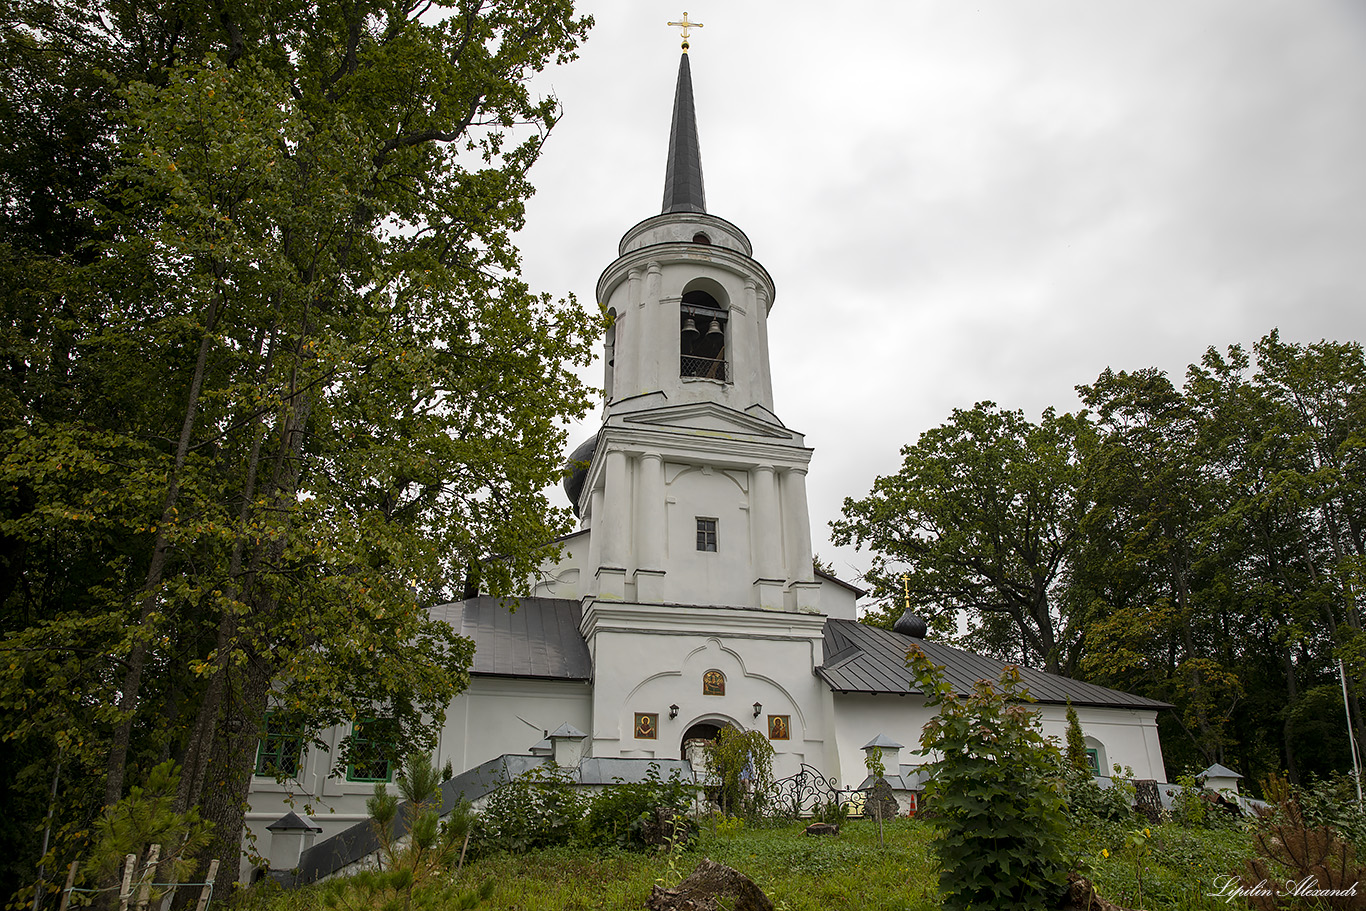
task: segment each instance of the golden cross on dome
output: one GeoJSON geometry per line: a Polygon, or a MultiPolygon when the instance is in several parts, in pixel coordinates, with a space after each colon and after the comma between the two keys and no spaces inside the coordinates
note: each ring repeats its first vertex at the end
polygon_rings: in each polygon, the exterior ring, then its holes
{"type": "Polygon", "coordinates": [[[681,35],[683,39],[682,48],[685,53],[689,48],[689,44],[688,40],[690,28],[698,28],[703,27],[702,23],[689,22],[686,10],[683,14],[681,21],[673,21],[666,23],[668,26],[681,28],[681,35]]]}
{"type": "Polygon", "coordinates": [[[903,590],[905,602],[905,608],[908,612],[911,607],[908,584],[908,574],[903,574],[902,578],[903,584],[903,590]]]}

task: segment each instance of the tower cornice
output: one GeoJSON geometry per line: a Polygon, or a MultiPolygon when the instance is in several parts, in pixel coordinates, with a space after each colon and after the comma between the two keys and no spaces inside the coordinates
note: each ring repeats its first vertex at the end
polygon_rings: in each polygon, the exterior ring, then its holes
{"type": "Polygon", "coordinates": [[[621,256],[604,270],[596,284],[597,301],[607,301],[618,286],[629,278],[631,270],[641,268],[651,261],[657,261],[663,264],[691,263],[706,264],[722,268],[744,278],[753,280],[762,287],[766,302],[765,312],[771,310],[775,293],[774,281],[766,269],[756,260],[742,253],[723,247],[686,242],[673,241],[638,247],[621,256]]]}
{"type": "Polygon", "coordinates": [[[693,241],[699,232],[708,238],[707,243],[736,250],[748,256],[753,256],[752,243],[744,231],[727,219],[707,213],[667,213],[649,217],[635,224],[624,233],[619,244],[619,255],[624,255],[633,249],[670,240],[693,241]]]}

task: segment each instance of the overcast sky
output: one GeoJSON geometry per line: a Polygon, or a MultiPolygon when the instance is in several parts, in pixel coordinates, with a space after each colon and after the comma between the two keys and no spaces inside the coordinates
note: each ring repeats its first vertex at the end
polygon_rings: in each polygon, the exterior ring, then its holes
{"type": "MultiPolygon", "coordinates": [[[[1287,341],[1361,340],[1366,331],[1366,3],[1359,0],[980,0],[785,0],[686,0],[693,31],[691,56],[708,210],[742,227],[777,286],[769,327],[776,412],[816,450],[808,480],[814,548],[850,579],[869,565],[867,554],[831,547],[828,526],[845,496],[864,496],[876,476],[897,471],[900,447],[978,400],[992,400],[1037,419],[1043,408],[1077,409],[1075,389],[1105,369],[1162,368],[1178,380],[1209,345],[1250,344],[1277,326],[1287,341]]],[[[538,188],[521,238],[525,275],[534,288],[593,302],[595,284],[628,227],[659,211],[680,38],[664,24],[684,11],[659,0],[590,0],[579,7],[597,19],[580,59],[539,81],[562,100],[564,114],[531,178],[538,188]]],[[[570,432],[570,446],[595,433],[601,413],[570,432]]]]}

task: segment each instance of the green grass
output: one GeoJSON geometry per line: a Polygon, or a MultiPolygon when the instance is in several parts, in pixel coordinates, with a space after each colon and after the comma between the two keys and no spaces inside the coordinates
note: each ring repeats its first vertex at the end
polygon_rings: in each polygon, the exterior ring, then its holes
{"type": "MultiPolygon", "coordinates": [[[[520,855],[497,854],[466,865],[462,878],[465,888],[493,881],[492,899],[478,907],[492,911],[595,911],[599,909],[642,909],[654,884],[676,885],[704,856],[733,867],[751,877],[782,911],[937,911],[940,907],[935,866],[928,850],[932,831],[920,821],[897,819],[885,825],[886,848],[878,848],[875,822],[858,819],[844,824],[838,837],[810,838],[802,835],[803,823],[764,829],[704,829],[695,848],[672,856],[635,854],[612,849],[556,848],[520,855]]],[[[1250,850],[1250,836],[1240,831],[1199,831],[1168,825],[1153,830],[1143,862],[1144,908],[1201,911],[1246,908],[1241,902],[1208,897],[1217,876],[1239,873],[1250,850]]],[[[1138,907],[1135,850],[1123,846],[1128,827],[1112,827],[1106,832],[1074,832],[1076,858],[1084,873],[1095,881],[1102,896],[1127,907],[1138,907]]],[[[252,902],[253,911],[320,911],[316,886],[252,902]]]]}
{"type": "Polygon", "coordinates": [[[1188,829],[1170,824],[1153,828],[1144,854],[1124,845],[1126,830],[1114,830],[1109,834],[1089,832],[1078,842],[1084,853],[1078,859],[1092,868],[1087,873],[1104,897],[1126,907],[1138,907],[1138,864],[1142,864],[1142,907],[1178,911],[1213,911],[1217,909],[1245,909],[1245,902],[1209,896],[1219,891],[1219,878],[1244,874],[1246,861],[1252,854],[1252,837],[1243,830],[1188,829]],[[1099,856],[1102,847],[1112,852],[1108,858],[1099,856]]]}
{"type": "Polygon", "coordinates": [[[704,829],[694,850],[679,853],[671,862],[670,857],[561,848],[528,855],[487,857],[465,870],[468,883],[494,879],[495,893],[486,907],[495,911],[589,911],[593,909],[641,909],[655,883],[673,886],[705,856],[748,874],[773,900],[778,908],[790,911],[837,911],[844,908],[874,911],[915,911],[937,909],[935,875],[926,853],[927,829],[917,823],[898,819],[885,824],[886,849],[878,849],[875,823],[855,820],[842,827],[839,837],[813,838],[803,836],[804,823],[770,829],[747,829],[720,834],[704,829]]]}

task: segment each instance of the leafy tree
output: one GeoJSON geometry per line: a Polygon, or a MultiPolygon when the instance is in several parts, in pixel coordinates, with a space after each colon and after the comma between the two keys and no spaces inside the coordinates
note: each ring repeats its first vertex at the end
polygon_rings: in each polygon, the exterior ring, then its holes
{"type": "Polygon", "coordinates": [[[1067,707],[1066,718],[1067,722],[1066,739],[1066,760],[1069,767],[1075,770],[1090,773],[1091,768],[1084,737],[1076,710],[1069,701],[1067,707]]]}
{"type": "Polygon", "coordinates": [[[762,731],[746,731],[730,726],[723,726],[717,737],[705,743],[706,765],[719,786],[718,802],[723,813],[750,818],[758,816],[762,809],[762,801],[773,783],[772,762],[774,751],[771,743],[762,731]]]}
{"type": "Polygon", "coordinates": [[[1228,708],[1243,692],[1235,668],[1214,645],[1214,613],[1224,568],[1208,534],[1208,523],[1221,511],[1226,495],[1222,479],[1198,448],[1201,415],[1163,373],[1151,369],[1129,373],[1107,370],[1091,385],[1078,387],[1087,406],[1095,410],[1101,440],[1090,456],[1097,508],[1087,523],[1087,581],[1109,576],[1103,586],[1094,586],[1082,597],[1096,613],[1088,668],[1098,676],[1108,672],[1111,682],[1123,685],[1125,673],[1160,673],[1165,697],[1180,706],[1182,719],[1208,763],[1220,759],[1228,741],[1228,708]],[[1152,660],[1152,650],[1166,647],[1176,663],[1166,673],[1164,663],[1152,660]]]}
{"type": "Polygon", "coordinates": [[[1018,667],[1007,665],[997,683],[979,680],[972,693],[961,696],[917,646],[906,656],[914,678],[926,697],[926,704],[937,708],[937,716],[924,727],[921,740],[922,751],[939,757],[928,764],[927,805],[935,811],[926,817],[937,831],[932,845],[940,864],[940,889],[946,909],[1041,909],[1054,908],[1067,887],[1066,818],[1059,776],[1060,755],[1039,730],[1037,716],[1025,703],[1031,701],[1021,685],[1018,667]]]}
{"type": "Polygon", "coordinates": [[[567,520],[539,494],[558,477],[562,418],[583,414],[588,396],[568,366],[587,359],[592,323],[576,304],[532,294],[520,280],[512,235],[521,225],[529,169],[558,115],[554,99],[534,97],[526,82],[547,64],[568,61],[589,25],[566,0],[439,3],[109,4],[25,3],[4,35],[5,126],[43,115],[17,132],[21,153],[3,157],[6,211],[21,218],[0,236],[4,366],[0,390],[0,559],[5,562],[0,701],[5,739],[33,763],[60,748],[84,782],[104,778],[104,804],[117,803],[133,770],[169,754],[184,764],[176,809],[200,807],[227,878],[236,876],[243,802],[267,706],[296,721],[304,735],[364,716],[393,718],[404,745],[429,741],[448,701],[464,685],[471,647],[419,606],[457,593],[471,577],[493,594],[511,593],[567,520]]]}
{"type": "Polygon", "coordinates": [[[902,448],[903,464],[898,474],[877,479],[868,498],[845,498],[842,518],[831,523],[835,543],[871,548],[874,566],[868,577],[886,597],[899,593],[898,575],[907,574],[910,602],[938,622],[940,633],[952,631],[954,612],[965,611],[968,627],[965,644],[1002,658],[1057,672],[1074,666],[1081,642],[1076,628],[1065,615],[1057,595],[1088,508],[1081,452],[1093,432],[1085,418],[1046,411],[1037,425],[1022,415],[983,401],[970,410],[955,410],[947,423],[924,433],[915,445],[902,448]]]}

